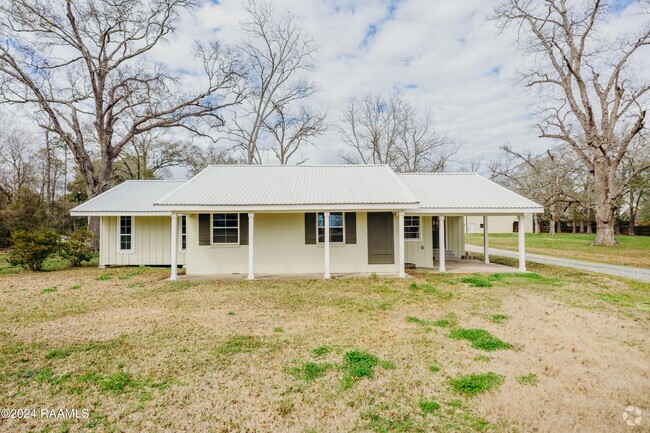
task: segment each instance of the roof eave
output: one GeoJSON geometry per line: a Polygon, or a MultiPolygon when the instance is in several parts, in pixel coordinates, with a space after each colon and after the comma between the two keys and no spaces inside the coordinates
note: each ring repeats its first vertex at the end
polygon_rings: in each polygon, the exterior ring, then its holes
{"type": "Polygon", "coordinates": [[[99,216],[170,216],[172,212],[168,211],[155,211],[151,212],[143,211],[75,211],[70,211],[70,215],[76,217],[99,216]]]}
{"type": "Polygon", "coordinates": [[[175,205],[165,204],[156,204],[155,206],[163,210],[170,212],[213,212],[217,211],[236,212],[252,212],[256,211],[265,212],[289,212],[335,211],[392,210],[404,210],[411,209],[418,206],[417,202],[411,203],[364,203],[342,204],[310,204],[264,205],[188,205],[179,204],[175,205]]]}
{"type": "Polygon", "coordinates": [[[416,208],[408,209],[407,212],[420,214],[443,215],[517,215],[529,213],[543,213],[544,211],[543,207],[523,208],[435,208],[420,207],[416,208]]]}

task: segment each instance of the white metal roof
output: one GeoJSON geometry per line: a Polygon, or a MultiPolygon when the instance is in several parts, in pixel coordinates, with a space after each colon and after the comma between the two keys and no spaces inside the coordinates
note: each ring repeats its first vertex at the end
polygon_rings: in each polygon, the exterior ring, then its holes
{"type": "Polygon", "coordinates": [[[309,206],[313,208],[331,207],[349,208],[376,207],[390,204],[392,208],[406,208],[417,206],[418,198],[396,178],[396,174],[386,165],[330,165],[324,166],[250,165],[222,165],[210,166],[172,192],[156,201],[156,207],[172,210],[194,210],[206,207],[265,209],[273,207],[281,207],[287,209],[298,209],[309,206]]]}
{"type": "Polygon", "coordinates": [[[542,206],[475,173],[414,173],[412,174],[398,174],[398,178],[420,199],[419,210],[425,210],[429,213],[473,213],[480,214],[491,213],[495,214],[537,212],[543,212],[542,206]]]}
{"type": "MultiPolygon", "coordinates": [[[[151,214],[161,213],[161,209],[158,209],[153,206],[155,200],[165,195],[184,183],[186,181],[164,180],[130,180],[124,182],[113,188],[78,206],[71,210],[71,215],[76,216],[110,214],[136,214],[140,213],[151,214]]],[[[166,215],[170,212],[162,212],[166,215]]]]}

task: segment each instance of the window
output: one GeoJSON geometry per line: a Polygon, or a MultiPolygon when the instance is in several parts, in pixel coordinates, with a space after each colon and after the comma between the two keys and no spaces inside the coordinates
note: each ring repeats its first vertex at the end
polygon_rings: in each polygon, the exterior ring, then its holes
{"type": "MultiPolygon", "coordinates": [[[[337,243],[344,243],[344,220],[342,212],[332,212],[330,215],[330,219],[329,223],[330,227],[330,242],[337,243]]],[[[318,243],[322,243],[325,242],[325,222],[324,213],[318,213],[317,235],[318,243]]]]}
{"type": "Polygon", "coordinates": [[[420,240],[420,216],[404,216],[404,236],[406,240],[420,240]]]}
{"type": "Polygon", "coordinates": [[[133,237],[132,216],[120,216],[119,231],[119,237],[120,251],[132,251],[133,241],[133,237]]]}
{"type": "Polygon", "coordinates": [[[185,252],[187,245],[187,227],[186,216],[182,214],[181,219],[181,250],[185,252]]]}
{"type": "Polygon", "coordinates": [[[235,244],[239,243],[239,215],[235,213],[223,213],[221,214],[213,214],[212,221],[212,241],[216,244],[235,244]]]}

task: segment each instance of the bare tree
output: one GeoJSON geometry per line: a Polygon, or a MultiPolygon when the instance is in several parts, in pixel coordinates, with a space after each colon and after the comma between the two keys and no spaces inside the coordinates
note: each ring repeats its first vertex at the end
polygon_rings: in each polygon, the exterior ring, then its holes
{"type": "MultiPolygon", "coordinates": [[[[52,1],[13,0],[0,3],[0,94],[4,103],[25,105],[37,112],[40,126],[61,138],[70,149],[85,182],[87,195],[92,197],[106,190],[111,184],[114,162],[127,144],[140,134],[159,128],[184,128],[200,133],[198,123],[222,126],[221,110],[240,101],[241,95],[235,92],[239,76],[236,61],[224,53],[217,44],[196,45],[195,53],[205,74],[200,90],[195,90],[149,59],[147,54],[174,30],[180,12],[195,6],[191,0],[123,0],[116,2],[108,0],[52,1]]],[[[96,218],[91,226],[97,231],[96,218]]]]}
{"type": "MultiPolygon", "coordinates": [[[[650,192],[650,171],[644,171],[627,183],[625,192],[629,223],[628,228],[628,235],[635,235],[635,225],[637,214],[642,202],[650,192]]],[[[630,150],[626,155],[621,165],[621,177],[628,178],[630,174],[636,172],[638,168],[647,164],[650,162],[650,147],[648,143],[647,133],[636,137],[631,145],[630,150]]]]}
{"type": "MultiPolygon", "coordinates": [[[[305,143],[312,144],[312,139],[323,134],[327,128],[325,110],[318,113],[314,113],[305,107],[300,107],[299,112],[295,115],[287,114],[284,107],[277,107],[271,120],[265,121],[265,127],[272,138],[273,142],[270,147],[276,158],[282,164],[288,164],[291,158],[303,148],[305,143]]],[[[299,164],[307,161],[301,154],[299,164]]]]}
{"type": "MultiPolygon", "coordinates": [[[[504,153],[504,158],[490,162],[489,169],[492,180],[510,188],[531,199],[543,205],[550,221],[549,230],[550,235],[555,234],[556,228],[561,227],[560,221],[562,215],[570,205],[576,203],[572,193],[573,185],[571,175],[575,162],[570,149],[562,148],[548,151],[541,155],[534,156],[529,153],[523,153],[515,151],[508,145],[500,147],[504,153]]],[[[536,215],[536,232],[541,233],[541,222],[540,215],[536,215]]]]}
{"type": "Polygon", "coordinates": [[[150,131],[134,137],[119,156],[119,161],[116,165],[116,176],[123,179],[159,179],[167,176],[169,168],[174,167],[185,166],[187,151],[191,145],[183,141],[170,141],[165,139],[161,131],[150,131]]]}
{"type": "Polygon", "coordinates": [[[436,131],[430,116],[419,117],[412,106],[399,94],[392,94],[387,97],[379,94],[368,96],[361,100],[352,97],[343,113],[343,119],[340,131],[343,143],[351,150],[339,153],[340,158],[349,163],[386,164],[399,172],[442,171],[449,160],[459,149],[449,137],[436,131]]]}
{"type": "Polygon", "coordinates": [[[631,141],[643,129],[646,114],[645,103],[650,84],[646,75],[641,82],[633,78],[632,68],[634,60],[641,49],[650,43],[650,30],[647,26],[635,34],[630,33],[613,42],[599,36],[600,26],[611,18],[613,5],[601,0],[590,0],[569,3],[565,0],[532,1],[528,0],[504,0],[495,10],[494,17],[504,28],[512,26],[518,28],[521,46],[531,55],[533,66],[523,74],[527,86],[536,87],[548,101],[539,126],[542,136],[563,142],[570,146],[581,161],[594,176],[595,201],[594,206],[597,229],[596,244],[615,245],[614,229],[617,201],[628,183],[640,173],[647,169],[648,165],[641,166],[624,179],[617,176],[618,169],[628,151],[631,141]]]}
{"type": "Polygon", "coordinates": [[[11,202],[16,191],[22,188],[32,188],[36,189],[38,176],[37,159],[37,151],[30,141],[34,137],[26,131],[11,125],[16,120],[3,117],[0,121],[0,193],[5,196],[7,201],[11,202]]]}
{"type": "Polygon", "coordinates": [[[194,176],[210,165],[244,164],[245,161],[235,158],[229,150],[213,145],[203,148],[193,144],[184,150],[184,165],[188,170],[190,176],[194,176]]]}
{"type": "MultiPolygon", "coordinates": [[[[247,38],[240,48],[248,71],[246,100],[242,107],[234,113],[233,126],[229,130],[229,137],[243,153],[246,164],[259,163],[263,161],[261,141],[265,132],[276,130],[270,126],[275,123],[272,119],[273,114],[286,115],[289,111],[289,107],[317,92],[315,84],[305,79],[302,75],[311,69],[317,49],[309,34],[303,29],[297,17],[288,12],[276,14],[269,2],[250,0],[246,9],[247,19],[242,25],[247,38]]],[[[286,142],[282,144],[285,148],[274,148],[276,154],[286,154],[286,142]]],[[[293,140],[291,147],[299,146],[305,139],[293,140]]],[[[315,120],[319,115],[311,115],[315,120]]]]}

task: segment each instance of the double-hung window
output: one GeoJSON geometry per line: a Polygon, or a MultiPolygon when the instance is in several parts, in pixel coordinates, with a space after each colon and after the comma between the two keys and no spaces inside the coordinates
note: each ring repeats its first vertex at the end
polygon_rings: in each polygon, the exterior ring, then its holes
{"type": "Polygon", "coordinates": [[[219,214],[213,214],[212,219],[212,240],[214,244],[239,244],[239,215],[236,213],[221,213],[219,214]]]}
{"type": "Polygon", "coordinates": [[[133,231],[132,216],[120,216],[119,223],[119,247],[120,251],[132,251],[133,247],[133,231]]]}
{"type": "MultiPolygon", "coordinates": [[[[331,212],[330,215],[329,227],[330,231],[330,242],[335,243],[344,243],[344,220],[342,212],[331,212]]],[[[325,220],[324,213],[318,213],[317,235],[318,243],[325,243],[325,220]]]]}
{"type": "Polygon", "coordinates": [[[187,225],[186,216],[182,214],[181,219],[181,251],[185,251],[187,247],[187,225]]]}
{"type": "Polygon", "coordinates": [[[420,240],[420,216],[404,216],[404,238],[407,240],[420,240]]]}

